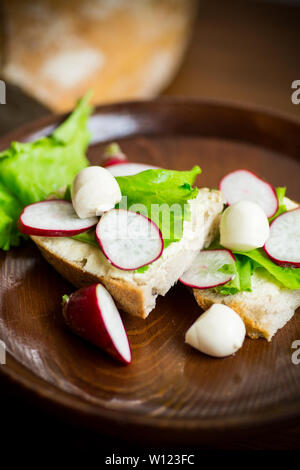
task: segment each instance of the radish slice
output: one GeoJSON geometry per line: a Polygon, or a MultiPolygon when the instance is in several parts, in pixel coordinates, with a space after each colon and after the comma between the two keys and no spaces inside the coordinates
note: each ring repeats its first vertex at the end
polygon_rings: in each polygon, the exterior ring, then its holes
{"type": "Polygon", "coordinates": [[[150,169],[158,169],[158,167],[146,164],[138,163],[133,163],[121,162],[123,163],[114,164],[106,168],[111,172],[111,173],[114,177],[121,176],[127,176],[137,174],[143,171],[150,169]]]}
{"type": "Polygon", "coordinates": [[[95,217],[92,217],[84,219],[80,219],[75,212],[71,203],[63,200],[49,200],[45,201],[34,203],[25,207],[19,218],[18,225],[20,232],[30,235],[53,237],[57,237],[72,236],[88,230],[97,224],[99,218],[95,217]]]}
{"type": "Polygon", "coordinates": [[[232,172],[226,175],[220,182],[219,187],[229,205],[242,200],[246,200],[255,202],[261,206],[268,218],[273,216],[278,211],[278,199],[274,187],[260,178],[250,171],[241,169],[232,172]]]}
{"type": "Polygon", "coordinates": [[[161,232],[156,224],[146,217],[140,214],[122,209],[112,209],[102,216],[96,228],[96,238],[104,254],[113,266],[123,270],[134,270],[151,263],[161,256],[163,249],[163,241],[161,232]]]}
{"type": "Polygon", "coordinates": [[[186,271],[184,273],[179,280],[184,284],[190,287],[201,289],[213,288],[225,284],[234,278],[234,274],[228,274],[217,271],[223,266],[229,264],[233,265],[235,262],[235,258],[231,251],[224,249],[212,250],[200,251],[192,266],[186,271]]]}
{"type": "Polygon", "coordinates": [[[289,265],[296,268],[300,268],[300,208],[296,208],[296,209],[286,212],[277,217],[270,225],[270,235],[264,247],[264,249],[268,256],[276,263],[280,265],[289,265]]]}
{"type": "Polygon", "coordinates": [[[70,297],[64,295],[63,302],[63,314],[67,325],[77,334],[88,341],[102,349],[118,360],[126,364],[131,363],[131,352],[127,334],[120,316],[113,299],[107,290],[100,284],[93,284],[93,285],[83,288],[72,294],[70,297]]]}

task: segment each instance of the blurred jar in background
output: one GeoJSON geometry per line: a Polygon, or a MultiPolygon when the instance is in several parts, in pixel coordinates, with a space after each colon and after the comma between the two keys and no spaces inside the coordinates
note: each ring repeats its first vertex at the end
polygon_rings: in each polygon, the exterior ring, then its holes
{"type": "Polygon", "coordinates": [[[196,14],[196,0],[26,0],[3,0],[4,24],[4,59],[2,69],[2,74],[6,80],[19,86],[55,111],[66,111],[73,107],[77,98],[88,89],[94,89],[93,103],[100,103],[139,98],[148,98],[156,96],[172,79],[180,63],[188,41],[196,14]]]}

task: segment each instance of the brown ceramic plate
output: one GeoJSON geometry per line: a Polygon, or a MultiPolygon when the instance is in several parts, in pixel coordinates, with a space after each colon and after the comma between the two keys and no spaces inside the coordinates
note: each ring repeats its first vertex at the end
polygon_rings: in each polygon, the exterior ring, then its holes
{"type": "MultiPolygon", "coordinates": [[[[291,360],[293,340],[300,339],[300,327],[298,314],[277,334],[272,342],[246,339],[243,347],[235,356],[223,359],[213,359],[197,352],[184,343],[184,336],[187,329],[201,313],[189,291],[181,285],[174,287],[165,297],[158,300],[157,306],[146,321],[123,315],[133,352],[133,362],[129,367],[120,366],[104,354],[67,331],[63,323],[60,304],[62,295],[73,290],[43,259],[34,245],[29,242],[19,248],[0,255],[0,337],[5,341],[8,351],[7,364],[0,367],[2,373],[34,396],[35,400],[107,433],[138,437],[146,442],[151,439],[184,443],[201,442],[205,436],[226,431],[239,431],[257,426],[270,425],[300,415],[300,365],[293,365],[291,360]]],[[[107,141],[118,140],[132,161],[145,162],[164,167],[183,170],[199,164],[204,171],[197,181],[200,186],[217,186],[219,179],[228,171],[242,167],[252,170],[276,185],[288,185],[288,194],[292,199],[300,200],[300,124],[283,117],[248,108],[239,108],[231,105],[181,100],[162,100],[146,103],[128,103],[97,108],[91,120],[94,137],[88,155],[93,164],[99,161],[103,147],[107,141]]],[[[51,117],[32,124],[1,140],[1,148],[5,147],[14,139],[27,140],[49,131],[59,118],[51,117]]]]}

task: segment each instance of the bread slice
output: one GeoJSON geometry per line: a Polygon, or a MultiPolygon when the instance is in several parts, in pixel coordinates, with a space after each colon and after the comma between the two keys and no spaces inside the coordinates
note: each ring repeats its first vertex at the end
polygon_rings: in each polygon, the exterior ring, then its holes
{"type": "Polygon", "coordinates": [[[81,287],[96,282],[101,282],[113,296],[120,308],[131,314],[146,318],[155,306],[157,295],[165,295],[182,274],[192,263],[200,249],[208,246],[217,234],[220,218],[223,207],[223,198],[219,191],[202,188],[195,199],[189,201],[191,212],[190,221],[184,221],[183,230],[183,235],[180,241],[170,244],[163,252],[162,256],[150,265],[148,269],[142,273],[134,271],[124,271],[116,268],[110,264],[99,248],[68,238],[42,237],[32,236],[32,238],[47,261],[65,278],[77,287],[81,287]]]}
{"type": "Polygon", "coordinates": [[[176,72],[183,57],[192,29],[192,25],[196,17],[197,2],[193,0],[178,1],[170,0],[159,1],[139,0],[43,0],[35,1],[5,0],[1,1],[0,28],[1,78],[19,87],[49,108],[56,112],[66,112],[73,108],[77,99],[84,94],[87,89],[93,89],[93,103],[109,103],[135,99],[147,99],[157,96],[161,90],[166,88],[176,72]]]}
{"type": "MultiPolygon", "coordinates": [[[[210,307],[213,303],[221,303],[230,307],[236,311],[244,321],[248,336],[255,339],[261,337],[263,337],[270,341],[276,332],[286,324],[291,319],[294,314],[296,309],[300,306],[300,290],[291,290],[283,287],[270,275],[264,270],[257,269],[252,277],[252,292],[241,292],[234,295],[224,295],[214,292],[213,289],[193,289],[194,296],[199,306],[205,310],[210,307]]],[[[289,211],[299,205],[285,197],[284,202],[289,211]]]]}
{"type": "Polygon", "coordinates": [[[242,292],[232,295],[223,295],[215,292],[211,289],[202,290],[200,289],[193,289],[194,296],[199,306],[205,310],[210,307],[213,303],[221,303],[230,307],[238,313],[243,320],[245,324],[248,336],[254,339],[263,337],[270,341],[278,329],[282,328],[292,317],[295,311],[300,305],[300,290],[292,290],[281,287],[272,277],[256,271],[252,277],[252,292],[242,292]]]}

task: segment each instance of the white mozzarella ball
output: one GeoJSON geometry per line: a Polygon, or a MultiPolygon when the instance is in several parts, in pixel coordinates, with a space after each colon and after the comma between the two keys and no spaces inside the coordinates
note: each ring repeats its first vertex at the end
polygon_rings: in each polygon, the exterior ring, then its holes
{"type": "Polygon", "coordinates": [[[213,304],[210,308],[197,319],[189,329],[186,334],[185,341],[191,346],[208,355],[216,357],[225,357],[233,354],[242,347],[246,332],[245,326],[239,315],[232,309],[222,304],[213,304]]]}
{"type": "Polygon", "coordinates": [[[269,237],[269,224],[267,216],[261,207],[256,203],[244,200],[233,204],[226,208],[226,209],[222,215],[220,225],[220,242],[222,246],[231,250],[242,251],[249,251],[263,246],[269,237]]]}
{"type": "Polygon", "coordinates": [[[117,181],[107,169],[99,166],[90,166],[80,171],[76,176],[73,182],[71,190],[72,201],[74,209],[80,218],[84,218],[101,215],[105,212],[115,207],[115,205],[122,199],[121,191],[117,181]]]}

